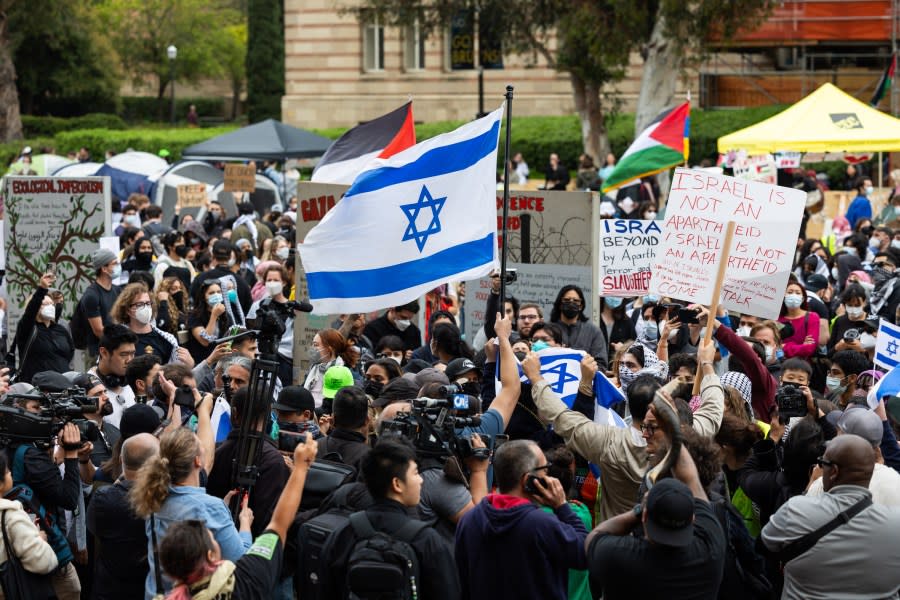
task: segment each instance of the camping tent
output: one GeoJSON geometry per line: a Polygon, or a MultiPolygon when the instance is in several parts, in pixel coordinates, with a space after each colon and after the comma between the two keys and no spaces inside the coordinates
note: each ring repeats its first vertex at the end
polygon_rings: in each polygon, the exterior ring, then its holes
{"type": "Polygon", "coordinates": [[[753,155],[784,151],[809,152],[876,152],[900,150],[900,120],[886,114],[855,99],[830,83],[826,83],[814,92],[782,112],[754,125],[719,138],[718,149],[720,153],[736,150],[745,150],[749,155],[753,155]]]}
{"type": "Polygon", "coordinates": [[[323,155],[331,143],[329,139],[307,131],[293,127],[272,119],[239,129],[191,146],[185,149],[181,155],[186,159],[211,160],[259,160],[282,161],[291,158],[309,158],[323,155]]]}
{"type": "MultiPolygon", "coordinates": [[[[64,157],[52,154],[39,154],[33,156],[31,162],[31,169],[40,176],[47,176],[54,173],[57,169],[74,162],[64,157]]],[[[7,173],[9,175],[15,175],[24,168],[24,164],[20,159],[11,165],[7,173]]]]}
{"type": "Polygon", "coordinates": [[[53,171],[52,175],[56,177],[79,177],[94,176],[102,166],[102,163],[90,162],[73,162],[60,167],[53,171]]]}
{"type": "Polygon", "coordinates": [[[167,162],[158,156],[144,152],[131,151],[115,155],[107,160],[94,175],[101,176],[111,176],[112,194],[124,203],[131,193],[150,194],[152,182],[149,178],[163,172],[168,168],[167,162]]]}

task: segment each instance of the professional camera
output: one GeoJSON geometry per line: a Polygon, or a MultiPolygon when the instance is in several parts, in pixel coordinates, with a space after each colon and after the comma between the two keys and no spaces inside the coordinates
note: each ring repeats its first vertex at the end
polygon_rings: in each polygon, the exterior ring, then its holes
{"type": "Polygon", "coordinates": [[[7,399],[21,403],[33,400],[40,402],[42,407],[39,415],[20,408],[8,406],[0,406],[0,442],[4,445],[33,443],[37,446],[48,448],[66,423],[70,422],[77,426],[81,435],[79,446],[87,441],[93,442],[99,440],[99,430],[94,422],[84,418],[84,415],[95,413],[99,410],[99,399],[85,396],[85,389],[74,387],[62,392],[26,394],[8,394],[7,399]]]}
{"type": "Polygon", "coordinates": [[[849,329],[844,333],[843,337],[843,341],[847,343],[851,343],[857,341],[860,337],[861,334],[859,329],[849,329]]]}
{"type": "Polygon", "coordinates": [[[783,384],[776,392],[775,398],[779,413],[779,417],[785,421],[792,417],[803,417],[808,413],[806,399],[802,391],[797,386],[788,384],[783,384]]]}
{"type": "MultiPolygon", "coordinates": [[[[393,421],[384,421],[385,430],[404,436],[412,442],[418,455],[422,457],[444,459],[453,456],[463,459],[472,456],[488,459],[490,449],[472,448],[470,440],[456,436],[456,429],[480,425],[480,417],[464,416],[459,414],[468,410],[468,395],[455,393],[449,398],[420,398],[412,400],[410,412],[399,413],[393,421]]],[[[447,388],[456,386],[443,386],[447,388]]]]}

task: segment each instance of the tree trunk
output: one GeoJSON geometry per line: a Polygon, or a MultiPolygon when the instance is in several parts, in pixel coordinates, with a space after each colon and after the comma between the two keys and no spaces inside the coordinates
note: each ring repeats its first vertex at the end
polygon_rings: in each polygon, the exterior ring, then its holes
{"type": "Polygon", "coordinates": [[[22,139],[23,135],[16,81],[16,74],[10,51],[9,44],[6,34],[6,17],[5,13],[0,13],[0,142],[5,142],[22,139]]]}
{"type": "Polygon", "coordinates": [[[576,75],[570,74],[571,83],[573,88],[575,106],[581,122],[583,144],[585,153],[593,157],[595,164],[601,164],[610,147],[604,120],[603,109],[600,98],[599,87],[594,84],[586,82],[576,75]]]}
{"type": "MultiPolygon", "coordinates": [[[[639,135],[662,111],[674,104],[675,87],[682,68],[681,58],[675,50],[674,45],[665,36],[665,21],[663,15],[658,14],[649,42],[644,50],[645,57],[640,91],[635,118],[635,136],[639,135]]],[[[663,171],[656,176],[663,196],[667,196],[669,187],[669,171],[663,171]]]]}

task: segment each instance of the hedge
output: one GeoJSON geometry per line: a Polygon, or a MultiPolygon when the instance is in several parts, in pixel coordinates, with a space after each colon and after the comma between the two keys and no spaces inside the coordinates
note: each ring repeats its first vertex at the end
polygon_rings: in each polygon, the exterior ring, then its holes
{"type": "Polygon", "coordinates": [[[23,115],[22,120],[24,137],[28,138],[46,136],[53,136],[63,131],[101,128],[115,130],[123,130],[127,128],[126,124],[118,115],[102,113],[94,113],[81,116],[68,118],[48,116],[41,116],[23,115]]]}
{"type": "MultiPolygon", "coordinates": [[[[122,97],[123,106],[122,116],[125,120],[132,123],[160,121],[160,101],[155,97],[122,97]]],[[[180,98],[176,96],[176,121],[184,123],[190,106],[194,104],[200,117],[224,118],[226,114],[226,99],[205,97],[191,98],[180,98]]],[[[170,117],[170,100],[168,96],[163,100],[162,121],[168,121],[170,117]]],[[[230,107],[230,99],[227,103],[230,107]]]]}
{"type": "Polygon", "coordinates": [[[96,129],[62,132],[55,136],[57,151],[60,155],[78,149],[83,146],[88,148],[93,157],[102,157],[107,149],[119,153],[130,149],[156,154],[161,149],[165,148],[170,152],[173,160],[179,160],[182,152],[186,147],[234,130],[234,126],[212,128],[144,129],[133,129],[121,131],[105,129],[96,129]]]}

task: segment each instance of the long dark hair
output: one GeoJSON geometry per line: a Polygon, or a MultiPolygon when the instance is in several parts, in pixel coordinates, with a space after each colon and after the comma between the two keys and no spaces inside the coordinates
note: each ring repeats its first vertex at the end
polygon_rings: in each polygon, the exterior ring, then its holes
{"type": "Polygon", "coordinates": [[[574,291],[578,294],[582,307],[578,317],[579,321],[586,321],[588,320],[584,312],[586,308],[586,304],[584,292],[580,287],[571,284],[562,287],[558,293],[553,305],[551,312],[550,319],[551,322],[556,322],[560,321],[561,311],[561,305],[563,296],[570,291],[574,291]]]}

